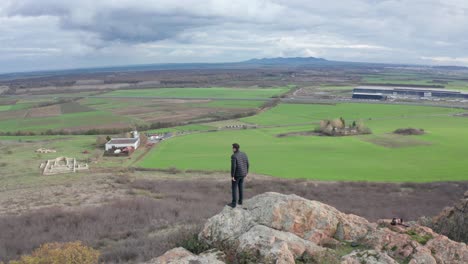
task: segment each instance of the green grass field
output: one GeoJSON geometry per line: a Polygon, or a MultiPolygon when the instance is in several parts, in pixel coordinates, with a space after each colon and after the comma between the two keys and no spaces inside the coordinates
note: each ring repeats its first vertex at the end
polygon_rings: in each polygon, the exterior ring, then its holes
{"type": "Polygon", "coordinates": [[[379,104],[337,104],[336,106],[328,105],[292,104],[282,104],[270,110],[259,115],[243,118],[242,121],[254,124],[265,125],[275,125],[303,123],[318,122],[323,119],[332,119],[342,117],[349,121],[356,120],[360,120],[397,118],[416,118],[420,116],[435,115],[446,115],[460,112],[459,109],[444,108],[436,107],[414,106],[391,105],[379,104]]]}
{"type": "Polygon", "coordinates": [[[11,105],[0,105],[0,111],[7,111],[11,109],[11,105]]]}
{"type": "Polygon", "coordinates": [[[352,118],[362,118],[375,134],[363,136],[339,137],[301,136],[277,137],[278,133],[313,130],[313,125],[243,130],[193,134],[170,139],[164,142],[150,152],[138,165],[147,168],[164,168],[175,167],[181,169],[216,170],[227,170],[229,166],[230,146],[231,142],[238,142],[249,155],[252,165],[252,172],[286,178],[304,178],[322,180],[413,182],[468,180],[468,169],[465,158],[468,153],[468,142],[466,138],[468,131],[468,118],[448,116],[460,110],[446,108],[369,104],[308,105],[294,105],[284,104],[258,116],[246,118],[244,120],[265,125],[303,123],[342,116],[349,121],[352,118]],[[421,136],[399,136],[390,134],[395,128],[414,127],[425,129],[428,133],[421,136]]]}
{"type": "MultiPolygon", "coordinates": [[[[122,98],[87,98],[80,100],[80,104],[99,110],[107,111],[116,109],[120,109],[129,107],[142,106],[151,107],[157,109],[159,104],[151,101],[151,99],[145,100],[141,98],[136,99],[122,98]]],[[[187,102],[184,106],[195,108],[201,107],[214,108],[257,108],[263,105],[265,101],[261,101],[229,100],[211,100],[207,102],[195,102],[197,103],[187,102]]]]}
{"type": "Polygon", "coordinates": [[[174,127],[158,129],[150,130],[146,132],[151,133],[157,133],[176,132],[186,132],[203,131],[212,130],[217,128],[209,125],[199,124],[190,124],[188,125],[178,126],[174,127]]]}
{"type": "Polygon", "coordinates": [[[362,80],[362,82],[367,83],[389,83],[403,85],[440,85],[445,86],[446,89],[459,90],[468,90],[468,82],[466,81],[452,79],[450,78],[442,77],[420,74],[398,74],[389,74],[374,76],[365,76],[362,80]],[[435,80],[440,80],[447,81],[447,83],[438,83],[433,81],[435,80]]]}
{"type": "Polygon", "coordinates": [[[89,129],[99,125],[115,123],[130,124],[137,121],[126,117],[114,115],[112,113],[100,111],[90,111],[86,112],[83,112],[64,114],[57,116],[50,117],[30,118],[13,119],[3,120],[0,121],[0,131],[3,132],[29,131],[38,132],[49,130],[68,128],[79,128],[85,125],[89,129]]]}
{"type": "Polygon", "coordinates": [[[4,111],[19,110],[26,109],[33,106],[35,104],[33,103],[18,103],[17,101],[17,103],[9,105],[0,105],[0,111],[4,111]]]}
{"type": "Polygon", "coordinates": [[[150,97],[173,98],[269,98],[274,96],[278,96],[288,91],[290,88],[286,87],[270,88],[235,88],[213,87],[211,88],[167,88],[149,89],[117,90],[103,95],[105,96],[128,97],[143,97],[147,96],[150,97]]]}
{"type": "Polygon", "coordinates": [[[256,108],[260,107],[265,103],[262,101],[250,101],[234,100],[230,101],[224,100],[212,100],[212,101],[204,103],[191,103],[190,106],[195,107],[202,107],[223,108],[256,108]]]}
{"type": "Polygon", "coordinates": [[[48,159],[53,159],[61,156],[70,157],[74,157],[80,160],[85,160],[92,156],[95,149],[96,136],[4,136],[0,136],[0,164],[2,173],[0,173],[0,189],[16,188],[20,186],[24,187],[28,186],[49,185],[74,179],[80,174],[67,174],[51,175],[46,177],[40,176],[40,171],[39,167],[40,163],[48,159]],[[56,153],[40,154],[35,152],[35,150],[42,147],[56,150],[56,153]],[[89,154],[82,153],[86,150],[89,154]]]}

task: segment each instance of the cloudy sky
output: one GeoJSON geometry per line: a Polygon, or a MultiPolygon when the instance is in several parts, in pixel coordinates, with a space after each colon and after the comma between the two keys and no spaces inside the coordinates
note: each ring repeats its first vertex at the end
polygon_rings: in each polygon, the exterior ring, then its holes
{"type": "Polygon", "coordinates": [[[136,64],[186,62],[223,62],[238,61],[254,58],[286,56],[314,56],[335,60],[453,65],[468,65],[468,0],[346,0],[334,1],[312,0],[104,0],[0,0],[0,72],[7,72],[136,64]]]}

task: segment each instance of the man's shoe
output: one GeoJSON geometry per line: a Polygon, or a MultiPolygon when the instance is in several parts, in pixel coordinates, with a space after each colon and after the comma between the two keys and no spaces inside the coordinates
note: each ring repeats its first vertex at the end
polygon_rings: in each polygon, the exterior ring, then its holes
{"type": "Polygon", "coordinates": [[[227,204],[227,205],[233,208],[234,208],[236,207],[236,203],[231,203],[227,204]]]}
{"type": "Polygon", "coordinates": [[[242,205],[243,203],[244,202],[240,201],[239,200],[238,205],[242,205]]]}

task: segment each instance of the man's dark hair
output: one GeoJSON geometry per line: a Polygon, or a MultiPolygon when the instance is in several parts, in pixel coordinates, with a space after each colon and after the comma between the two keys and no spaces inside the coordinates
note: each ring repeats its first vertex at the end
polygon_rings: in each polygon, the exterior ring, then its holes
{"type": "Polygon", "coordinates": [[[233,146],[232,147],[237,150],[239,150],[240,146],[239,144],[235,143],[231,145],[233,146]]]}

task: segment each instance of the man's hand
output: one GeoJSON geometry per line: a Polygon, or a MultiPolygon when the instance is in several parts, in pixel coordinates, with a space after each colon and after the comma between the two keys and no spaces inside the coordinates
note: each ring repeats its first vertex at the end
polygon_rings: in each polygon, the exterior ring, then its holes
{"type": "Polygon", "coordinates": [[[234,181],[236,181],[234,177],[232,177],[232,181],[236,182],[234,181]]]}

